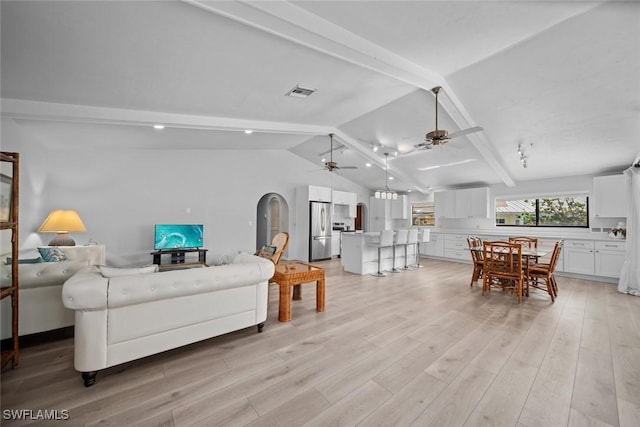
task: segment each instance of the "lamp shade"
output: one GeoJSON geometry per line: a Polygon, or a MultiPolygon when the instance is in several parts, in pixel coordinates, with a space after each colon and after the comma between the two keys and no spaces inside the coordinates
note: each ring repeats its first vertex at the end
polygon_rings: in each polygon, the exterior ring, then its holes
{"type": "Polygon", "coordinates": [[[67,236],[68,232],[86,232],[87,230],[78,214],[76,210],[53,210],[41,225],[38,231],[41,232],[55,232],[59,235],[48,244],[54,246],[74,246],[75,242],[67,236]]]}

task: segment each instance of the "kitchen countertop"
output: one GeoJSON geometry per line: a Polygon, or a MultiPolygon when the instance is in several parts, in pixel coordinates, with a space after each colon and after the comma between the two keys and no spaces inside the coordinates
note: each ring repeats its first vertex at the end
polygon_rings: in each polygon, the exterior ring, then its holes
{"type": "Polygon", "coordinates": [[[427,228],[431,229],[431,233],[448,234],[476,235],[503,236],[526,236],[542,238],[555,239],[585,240],[604,241],[625,241],[625,239],[615,239],[611,238],[605,233],[595,233],[588,231],[577,231],[562,229],[536,230],[517,228],[506,227],[505,229],[442,229],[431,227],[417,227],[420,228],[427,228]]]}

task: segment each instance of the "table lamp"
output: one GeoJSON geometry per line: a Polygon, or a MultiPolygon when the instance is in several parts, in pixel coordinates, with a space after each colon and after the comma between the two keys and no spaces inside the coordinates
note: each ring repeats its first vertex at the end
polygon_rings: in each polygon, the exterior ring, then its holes
{"type": "Polygon", "coordinates": [[[49,242],[49,246],[75,246],[75,241],[69,237],[68,232],[86,232],[86,229],[76,210],[53,210],[41,225],[38,231],[41,232],[54,232],[58,233],[56,237],[49,242]]]}

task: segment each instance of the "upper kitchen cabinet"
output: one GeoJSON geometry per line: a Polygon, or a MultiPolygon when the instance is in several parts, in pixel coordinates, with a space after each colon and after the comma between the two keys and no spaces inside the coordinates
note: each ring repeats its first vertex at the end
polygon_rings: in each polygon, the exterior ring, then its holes
{"type": "Polygon", "coordinates": [[[346,217],[353,218],[357,217],[357,194],[349,192],[335,190],[333,193],[333,203],[336,205],[343,205],[348,207],[345,213],[346,217]]]}
{"type": "Polygon", "coordinates": [[[436,218],[443,219],[456,217],[456,191],[442,191],[434,193],[435,208],[435,212],[436,218]]]}
{"type": "Polygon", "coordinates": [[[348,195],[348,217],[353,218],[357,217],[357,194],[355,193],[347,193],[348,195]]]}
{"type": "Polygon", "coordinates": [[[618,218],[627,216],[627,206],[626,179],[625,175],[618,175],[595,177],[593,181],[593,202],[591,206],[593,210],[594,217],[613,217],[618,218]]]}
{"type": "Polygon", "coordinates": [[[332,189],[327,187],[314,186],[310,185],[309,187],[309,201],[332,202],[332,189]]]}
{"type": "Polygon", "coordinates": [[[490,217],[489,208],[489,188],[474,188],[472,189],[464,189],[460,190],[439,192],[435,193],[435,201],[436,217],[446,219],[475,218],[481,218],[485,219],[490,217]]]}
{"type": "Polygon", "coordinates": [[[394,219],[409,219],[409,212],[408,199],[406,195],[398,195],[397,199],[390,200],[391,206],[391,217],[394,219]]]}
{"type": "Polygon", "coordinates": [[[471,189],[456,190],[456,218],[489,218],[489,188],[475,188],[471,189]]]}

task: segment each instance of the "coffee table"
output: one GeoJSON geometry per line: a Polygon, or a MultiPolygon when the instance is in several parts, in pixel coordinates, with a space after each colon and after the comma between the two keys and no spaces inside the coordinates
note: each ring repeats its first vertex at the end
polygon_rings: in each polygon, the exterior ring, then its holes
{"type": "Polygon", "coordinates": [[[278,320],[282,322],[286,322],[291,320],[291,312],[292,288],[294,288],[293,293],[293,300],[299,300],[302,298],[300,284],[311,282],[316,282],[316,310],[320,312],[324,311],[325,305],[325,274],[324,269],[298,260],[293,260],[279,263],[275,267],[275,273],[271,280],[279,285],[279,311],[278,320]]]}

